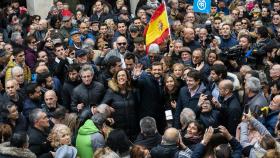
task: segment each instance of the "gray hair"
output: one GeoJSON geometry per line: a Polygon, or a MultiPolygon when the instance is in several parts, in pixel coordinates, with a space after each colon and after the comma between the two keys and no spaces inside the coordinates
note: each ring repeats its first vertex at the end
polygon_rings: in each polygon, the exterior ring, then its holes
{"type": "Polygon", "coordinates": [[[14,32],[11,34],[11,41],[15,41],[20,37],[22,37],[20,32],[16,32],[18,31],[14,32]]]}
{"type": "Polygon", "coordinates": [[[259,79],[255,77],[248,77],[250,78],[246,79],[246,84],[247,86],[252,92],[257,93],[262,89],[262,87],[259,79]]]}
{"type": "Polygon", "coordinates": [[[84,43],[83,41],[82,49],[93,49],[95,44],[93,40],[89,38],[88,38],[86,39],[85,39],[84,43]]]}
{"type": "Polygon", "coordinates": [[[142,134],[147,135],[145,136],[150,136],[154,135],[157,131],[157,128],[155,119],[152,117],[148,116],[143,118],[140,120],[140,126],[142,134]]]}
{"type": "Polygon", "coordinates": [[[83,65],[79,72],[80,76],[83,72],[88,71],[90,71],[94,76],[94,71],[92,66],[88,64],[84,65],[83,65]]]}
{"type": "Polygon", "coordinates": [[[19,66],[16,66],[11,69],[11,74],[13,78],[15,73],[16,72],[22,72],[23,73],[24,72],[23,68],[19,66]]]}
{"type": "Polygon", "coordinates": [[[105,104],[101,104],[97,106],[96,109],[98,112],[103,114],[107,117],[108,117],[110,113],[111,112],[107,110],[111,110],[108,108],[110,108],[109,105],[105,104]]]}
{"type": "Polygon", "coordinates": [[[182,125],[186,125],[190,123],[188,122],[194,121],[196,119],[196,115],[192,109],[188,108],[184,108],[181,113],[180,116],[180,121],[182,125]]]}
{"type": "Polygon", "coordinates": [[[98,129],[102,128],[103,124],[105,123],[107,118],[106,117],[105,115],[100,113],[98,113],[94,114],[91,118],[91,119],[96,127],[100,128],[98,129]]]}
{"type": "Polygon", "coordinates": [[[175,40],[174,44],[177,43],[181,43],[183,46],[183,41],[179,39],[175,40]]]}
{"type": "Polygon", "coordinates": [[[37,121],[39,119],[40,115],[39,116],[40,112],[44,112],[43,111],[42,109],[36,108],[37,109],[33,109],[29,114],[29,122],[33,124],[36,122],[34,121],[37,121]]]}
{"type": "Polygon", "coordinates": [[[159,54],[160,53],[160,49],[158,44],[154,43],[150,45],[149,48],[148,52],[150,53],[151,52],[159,54]]]}

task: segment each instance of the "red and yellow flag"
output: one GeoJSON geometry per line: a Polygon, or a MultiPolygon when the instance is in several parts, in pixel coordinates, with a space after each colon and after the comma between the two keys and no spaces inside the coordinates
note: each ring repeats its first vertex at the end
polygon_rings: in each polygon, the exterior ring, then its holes
{"type": "Polygon", "coordinates": [[[166,10],[165,3],[162,3],[155,11],[151,18],[149,23],[146,27],[144,32],[146,44],[147,51],[148,49],[150,44],[155,43],[159,45],[160,44],[166,39],[167,39],[170,34],[170,28],[168,20],[167,12],[166,10]]]}

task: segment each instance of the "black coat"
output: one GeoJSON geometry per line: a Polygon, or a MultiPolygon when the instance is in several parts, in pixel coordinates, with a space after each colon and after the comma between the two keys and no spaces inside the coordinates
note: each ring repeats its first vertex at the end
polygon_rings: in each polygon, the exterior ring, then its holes
{"type": "Polygon", "coordinates": [[[155,147],[161,143],[162,137],[159,133],[157,133],[152,136],[144,136],[141,132],[137,137],[134,143],[136,145],[140,145],[145,147],[149,150],[150,150],[154,147],[155,147]]]}
{"type": "Polygon", "coordinates": [[[221,97],[219,97],[219,102],[220,102],[222,106],[220,110],[222,115],[222,124],[227,128],[231,135],[235,135],[237,126],[240,122],[242,114],[242,111],[240,103],[238,99],[235,95],[232,95],[232,96],[225,100],[221,97]]]}
{"type": "Polygon", "coordinates": [[[48,134],[47,132],[43,132],[33,127],[29,127],[28,131],[27,131],[29,138],[29,149],[38,156],[40,156],[47,153],[52,150],[50,144],[47,140],[48,134]]]}
{"type": "Polygon", "coordinates": [[[24,132],[26,131],[28,127],[28,124],[27,119],[23,116],[24,115],[20,113],[19,116],[19,117],[16,121],[16,123],[14,127],[13,125],[9,123],[11,125],[13,132],[13,133],[18,132],[24,132]]]}
{"type": "Polygon", "coordinates": [[[66,79],[64,83],[62,88],[62,92],[61,94],[62,96],[63,106],[70,111],[71,111],[71,106],[70,108],[71,102],[71,96],[73,92],[73,90],[76,86],[80,84],[80,82],[78,81],[73,82],[67,79],[66,79]]]}
{"type": "Polygon", "coordinates": [[[153,148],[152,148],[150,153],[152,158],[171,158],[175,157],[175,154],[179,151],[179,147],[178,149],[177,145],[161,145],[161,144],[157,146],[153,148]]]}
{"type": "Polygon", "coordinates": [[[105,92],[105,88],[104,87],[101,83],[94,81],[93,80],[91,84],[87,86],[82,83],[75,88],[74,89],[72,95],[71,110],[75,112],[77,112],[77,104],[84,103],[84,108],[88,108],[94,105],[97,105],[101,103],[103,97],[105,92]]]}
{"type": "Polygon", "coordinates": [[[211,126],[215,128],[219,126],[220,125],[220,121],[221,117],[220,112],[216,110],[211,110],[210,112],[205,113],[201,113],[200,112],[199,119],[203,124],[205,128],[209,128],[207,127],[211,126]]]}
{"type": "Polygon", "coordinates": [[[102,23],[105,23],[103,22],[107,19],[110,19],[114,17],[109,13],[105,14],[107,13],[102,13],[99,18],[97,15],[98,14],[92,14],[90,18],[90,21],[98,21],[102,23]]]}
{"type": "Polygon", "coordinates": [[[139,87],[139,104],[137,107],[137,111],[139,119],[144,118],[142,117],[149,116],[155,118],[159,132],[163,132],[166,124],[164,110],[163,88],[163,86],[162,79],[159,83],[151,74],[144,72],[143,72],[139,78],[135,80],[135,84],[138,89],[139,87]]]}
{"type": "Polygon", "coordinates": [[[179,118],[180,120],[180,115],[181,111],[185,108],[189,108],[192,109],[197,115],[199,112],[199,106],[197,105],[199,100],[200,94],[203,93],[207,93],[206,88],[204,85],[205,84],[200,84],[198,89],[194,95],[192,97],[187,86],[184,87],[180,89],[179,96],[177,102],[175,114],[175,119],[174,117],[175,123],[175,127],[178,128],[180,127],[180,123],[179,118]]]}
{"type": "Polygon", "coordinates": [[[110,89],[108,89],[103,99],[102,103],[103,103],[107,104],[116,110],[112,114],[112,116],[115,122],[115,123],[112,128],[120,128],[124,130],[127,135],[131,138],[133,137],[135,139],[136,136],[139,131],[138,130],[138,123],[137,119],[136,110],[135,109],[137,105],[137,101],[135,92],[131,90],[126,93],[128,94],[122,94],[118,91],[111,89],[113,88],[110,83],[111,82],[110,80],[109,85],[110,89]]]}

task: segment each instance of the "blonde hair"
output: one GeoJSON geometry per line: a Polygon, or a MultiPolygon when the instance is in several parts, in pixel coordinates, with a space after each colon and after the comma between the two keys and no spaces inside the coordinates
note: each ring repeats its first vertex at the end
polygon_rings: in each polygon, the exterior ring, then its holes
{"type": "MultiPolygon", "coordinates": [[[[71,137],[71,132],[69,127],[63,124],[56,124],[51,131],[48,137],[48,139],[51,143],[51,145],[53,148],[57,148],[62,145],[65,145],[60,143],[60,140],[64,134],[69,134],[71,137]]],[[[71,140],[70,138],[70,142],[71,144],[71,140]]]]}
{"type": "Polygon", "coordinates": [[[68,113],[67,115],[66,113],[64,120],[63,118],[62,123],[69,127],[71,131],[75,131],[78,127],[77,123],[77,119],[78,117],[76,113],[68,113]]]}
{"type": "Polygon", "coordinates": [[[184,69],[184,65],[181,63],[175,63],[174,65],[173,63],[172,69],[173,67],[173,72],[175,68],[178,67],[183,71],[184,69]]]}

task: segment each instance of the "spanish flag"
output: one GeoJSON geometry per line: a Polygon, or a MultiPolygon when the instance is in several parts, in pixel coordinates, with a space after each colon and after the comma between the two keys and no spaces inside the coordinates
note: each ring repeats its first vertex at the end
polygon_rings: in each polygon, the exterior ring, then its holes
{"type": "Polygon", "coordinates": [[[167,39],[170,34],[170,27],[169,25],[167,13],[165,3],[162,3],[155,11],[151,18],[149,23],[146,27],[144,33],[146,44],[146,49],[148,50],[150,44],[155,43],[159,45],[160,44],[166,39],[167,39]]]}

